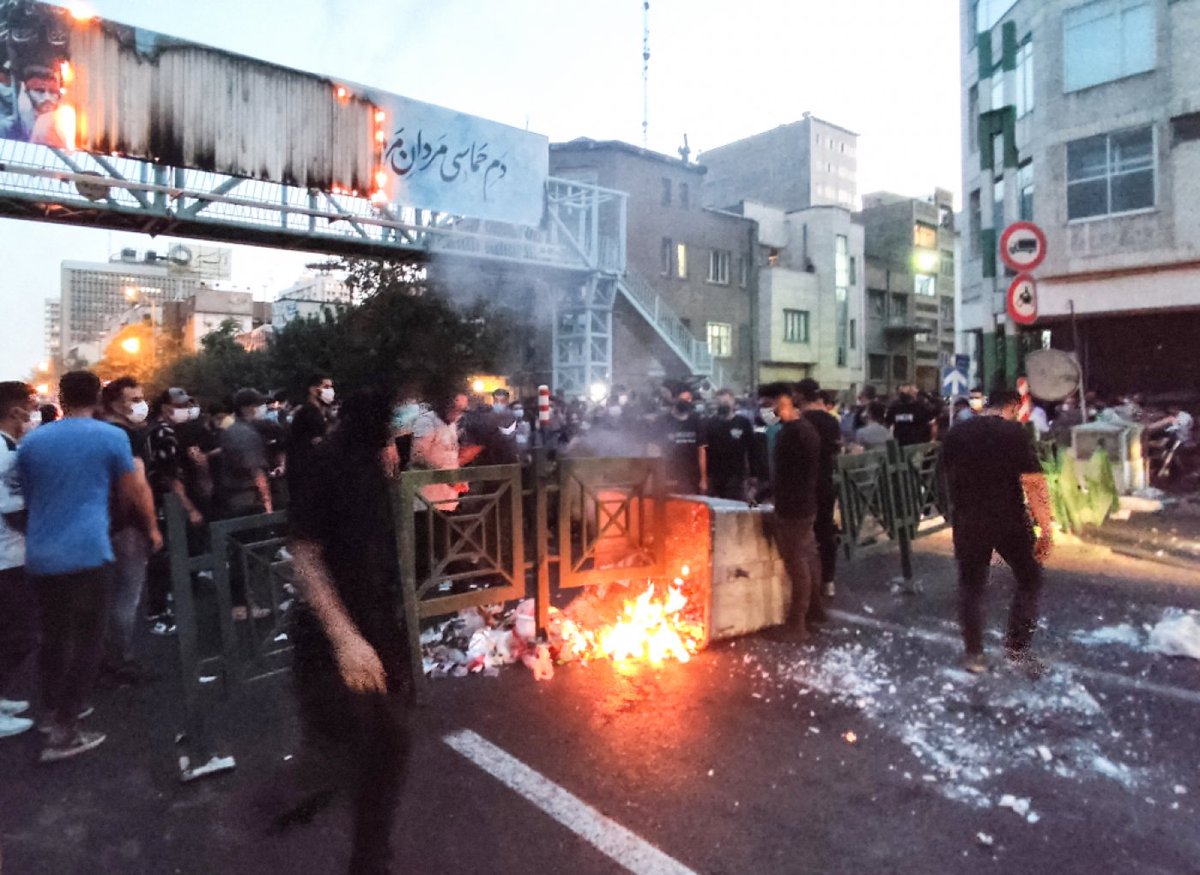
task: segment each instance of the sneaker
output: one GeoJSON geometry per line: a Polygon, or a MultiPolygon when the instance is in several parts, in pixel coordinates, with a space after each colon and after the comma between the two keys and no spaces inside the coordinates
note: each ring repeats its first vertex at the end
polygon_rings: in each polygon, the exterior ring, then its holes
{"type": "Polygon", "coordinates": [[[989,667],[988,663],[982,653],[976,654],[967,653],[963,658],[962,663],[962,668],[969,673],[978,675],[986,673],[989,667]]]}
{"type": "Polygon", "coordinates": [[[29,701],[17,700],[11,700],[0,698],[0,715],[14,716],[23,713],[29,709],[30,705],[29,701]]]}
{"type": "Polygon", "coordinates": [[[34,721],[30,719],[9,714],[0,713],[0,738],[13,736],[21,734],[31,729],[34,725],[34,721]]]}
{"type": "Polygon", "coordinates": [[[41,752],[38,762],[49,763],[67,759],[91,750],[99,746],[106,738],[105,733],[76,730],[61,737],[56,737],[52,734],[51,738],[41,752]]]}
{"type": "Polygon", "coordinates": [[[829,581],[823,584],[823,589],[824,595],[828,598],[834,598],[836,589],[834,581],[829,581]]]}

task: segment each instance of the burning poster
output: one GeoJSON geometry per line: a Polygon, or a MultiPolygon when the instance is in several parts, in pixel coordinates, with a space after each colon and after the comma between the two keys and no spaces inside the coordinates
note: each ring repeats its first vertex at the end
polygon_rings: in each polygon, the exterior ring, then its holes
{"type": "Polygon", "coordinates": [[[0,137],[59,148],[75,148],[75,109],[66,99],[73,73],[69,57],[69,18],[65,10],[36,5],[7,4],[0,12],[4,16],[0,20],[0,137]]]}

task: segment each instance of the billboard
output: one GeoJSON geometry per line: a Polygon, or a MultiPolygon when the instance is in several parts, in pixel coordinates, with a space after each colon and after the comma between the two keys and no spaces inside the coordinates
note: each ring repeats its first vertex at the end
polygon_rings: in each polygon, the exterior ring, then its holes
{"type": "Polygon", "coordinates": [[[540,224],[544,205],[544,188],[548,173],[549,144],[547,137],[408,98],[390,95],[377,98],[391,125],[383,156],[383,167],[387,177],[387,195],[392,202],[460,215],[527,225],[540,224]]]}
{"type": "Polygon", "coordinates": [[[112,21],[75,15],[63,8],[37,2],[0,2],[0,138],[69,150],[131,158],[168,166],[266,181],[333,194],[367,198],[381,208],[390,203],[464,217],[534,226],[541,222],[548,165],[548,140],[540,135],[371,88],[287,68],[112,21]]]}

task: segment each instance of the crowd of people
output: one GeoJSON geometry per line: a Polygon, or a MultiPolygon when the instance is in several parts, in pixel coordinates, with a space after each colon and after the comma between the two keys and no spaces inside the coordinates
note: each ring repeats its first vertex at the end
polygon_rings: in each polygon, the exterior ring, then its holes
{"type": "MultiPolygon", "coordinates": [[[[827,618],[827,604],[836,594],[835,474],[838,455],[940,440],[955,512],[954,541],[960,572],[960,616],[968,669],[983,672],[981,596],[994,550],[1009,563],[1017,580],[1006,644],[1010,659],[1028,661],[1051,524],[1048,494],[1024,420],[1052,438],[1083,419],[1070,399],[1049,413],[1015,392],[947,403],[906,384],[890,399],[867,386],[851,401],[809,379],[761,385],[752,397],[721,389],[705,396],[684,382],[637,392],[617,386],[601,401],[553,399],[547,420],[538,421],[534,399],[516,399],[503,387],[482,398],[463,391],[428,400],[411,391],[360,390],[341,400],[329,375],[312,374],[299,400],[246,388],[206,407],[183,387],[169,387],[151,398],[131,376],[103,384],[89,371],[74,371],[59,381],[59,406],[40,406],[30,385],[0,382],[0,617],[0,738],[31,730],[30,703],[11,689],[27,660],[38,651],[40,759],[50,763],[94,749],[105,735],[85,728],[95,686],[152,683],[155,674],[137,661],[140,628],[167,635],[174,631],[162,537],[164,503],[172,496],[188,519],[189,552],[203,552],[205,522],[289,509],[289,544],[301,597],[294,638],[302,716],[318,762],[344,764],[316,772],[343,776],[357,801],[355,853],[370,861],[386,855],[388,827],[402,781],[409,746],[397,695],[408,677],[407,646],[396,612],[399,568],[388,483],[399,471],[523,463],[540,445],[566,456],[661,457],[668,492],[749,504],[770,503],[775,538],[793,587],[787,635],[803,641],[827,618]]],[[[1191,416],[1177,407],[1153,416],[1133,397],[1111,406],[1089,400],[1097,420],[1144,423],[1149,440],[1191,438],[1191,416]]],[[[469,487],[451,479],[422,487],[422,505],[453,514],[469,487]]],[[[234,621],[270,614],[233,575],[234,621]]]]}

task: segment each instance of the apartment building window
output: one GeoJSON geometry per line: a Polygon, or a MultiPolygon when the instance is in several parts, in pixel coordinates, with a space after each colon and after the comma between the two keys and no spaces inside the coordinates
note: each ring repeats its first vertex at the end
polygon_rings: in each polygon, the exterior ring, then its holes
{"type": "Polygon", "coordinates": [[[835,244],[835,287],[844,288],[850,285],[849,272],[848,239],[846,235],[836,235],[835,244]]]}
{"type": "Polygon", "coordinates": [[[1005,191],[1004,178],[1002,176],[994,180],[993,184],[992,213],[992,228],[998,235],[1005,227],[1005,207],[1004,203],[1005,191]]]}
{"type": "Polygon", "coordinates": [[[940,316],[943,323],[943,327],[947,327],[953,322],[954,316],[954,299],[950,297],[946,296],[940,299],[940,316]]]}
{"type": "Polygon", "coordinates": [[[967,113],[966,126],[967,124],[969,152],[973,154],[978,150],[979,89],[977,84],[973,84],[968,90],[967,113]]]}
{"type": "Polygon", "coordinates": [[[886,314],[886,293],[879,290],[868,290],[868,298],[869,312],[872,317],[883,319],[886,314]]]}
{"type": "Polygon", "coordinates": [[[902,322],[907,319],[908,305],[907,296],[903,294],[893,294],[892,298],[890,315],[894,320],[902,322]]]}
{"type": "Polygon", "coordinates": [[[931,275],[918,274],[914,276],[914,294],[931,297],[936,297],[936,277],[931,275]]]}
{"type": "Polygon", "coordinates": [[[954,252],[950,250],[941,250],[940,257],[940,264],[939,268],[941,276],[953,279],[955,272],[954,252]]]}
{"type": "Polygon", "coordinates": [[[1019,203],[1019,218],[1024,221],[1033,221],[1033,207],[1034,187],[1033,166],[1031,161],[1019,166],[1017,180],[1019,203]]]}
{"type": "Polygon", "coordinates": [[[729,284],[731,253],[727,251],[717,250],[711,250],[707,276],[707,282],[725,285],[729,284]]]}
{"type": "Polygon", "coordinates": [[[1064,91],[1070,92],[1155,69],[1156,60],[1156,27],[1154,3],[1150,0],[1097,0],[1068,10],[1063,15],[1063,65],[1064,91]]]}
{"type": "Polygon", "coordinates": [[[660,269],[662,276],[671,276],[673,272],[672,267],[672,263],[674,252],[674,242],[669,238],[663,238],[661,243],[660,258],[661,262],[660,269]]]}
{"type": "Polygon", "coordinates": [[[661,204],[664,206],[670,206],[672,199],[672,180],[664,176],[661,180],[661,204]]]}
{"type": "Polygon", "coordinates": [[[1017,117],[1022,117],[1028,114],[1034,108],[1034,88],[1032,38],[1027,37],[1022,43],[1017,52],[1015,78],[1015,104],[1017,117]]]}
{"type": "Polygon", "coordinates": [[[785,309],[783,313],[784,343],[810,343],[810,316],[809,311],[790,309],[785,309]]]}
{"type": "Polygon", "coordinates": [[[1086,138],[1067,144],[1067,185],[1068,219],[1076,219],[1115,214],[1150,208],[1155,205],[1155,161],[1153,127],[1140,128],[1086,138]]]}
{"type": "Polygon", "coordinates": [[[690,204],[690,192],[688,183],[680,183],[679,188],[679,203],[682,208],[687,208],[690,204]]]}
{"type": "Polygon", "coordinates": [[[857,335],[858,331],[857,326],[857,319],[850,319],[849,324],[849,348],[852,350],[857,349],[857,335]]]}
{"type": "Polygon", "coordinates": [[[981,221],[981,193],[978,189],[971,192],[968,199],[969,225],[969,238],[970,256],[977,259],[980,255],[981,221]]]}
{"type": "Polygon", "coordinates": [[[856,286],[858,281],[857,274],[858,273],[857,266],[857,257],[851,256],[849,260],[849,286],[856,286]]]}
{"type": "Polygon", "coordinates": [[[868,379],[875,381],[885,381],[887,378],[887,356],[880,354],[868,354],[868,379]]]}
{"type": "Polygon", "coordinates": [[[908,380],[909,366],[907,356],[899,355],[893,357],[893,380],[908,380]]]}
{"type": "Polygon", "coordinates": [[[707,327],[707,339],[710,354],[714,357],[721,358],[727,358],[732,356],[732,325],[728,323],[708,322],[707,327]]]}
{"type": "Polygon", "coordinates": [[[747,258],[739,256],[737,260],[737,267],[738,285],[744,289],[748,283],[749,263],[747,258]]]}
{"type": "Polygon", "coordinates": [[[680,279],[687,279],[688,275],[687,258],[687,246],[683,243],[677,243],[675,248],[676,270],[676,277],[680,279]]]}
{"type": "Polygon", "coordinates": [[[1002,68],[996,68],[992,75],[991,84],[991,96],[990,109],[994,110],[1008,105],[1005,97],[1006,73],[1002,68]]]}

